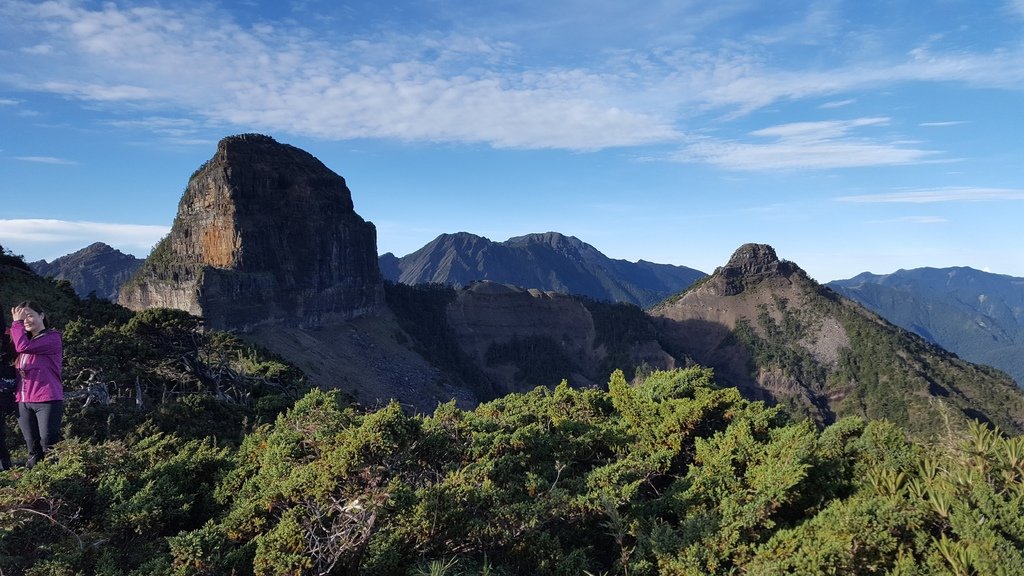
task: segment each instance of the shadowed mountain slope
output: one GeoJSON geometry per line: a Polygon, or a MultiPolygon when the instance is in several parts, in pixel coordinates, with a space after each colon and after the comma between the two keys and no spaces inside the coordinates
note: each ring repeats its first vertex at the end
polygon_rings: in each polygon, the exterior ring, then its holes
{"type": "Polygon", "coordinates": [[[78,251],[58,258],[51,262],[43,260],[29,263],[33,271],[42,276],[69,281],[77,294],[81,297],[86,297],[91,293],[95,293],[96,297],[116,302],[120,286],[132,276],[143,264],[144,260],[123,253],[102,242],[96,242],[78,251]]]}
{"type": "Polygon", "coordinates": [[[430,283],[438,283],[461,287],[483,280],[535,289],[587,296],[594,299],[630,303],[644,308],[684,288],[706,274],[687,267],[653,263],[644,261],[631,262],[609,258],[592,246],[574,237],[548,232],[515,237],[500,243],[468,233],[443,234],[419,250],[400,258],[388,253],[380,257],[380,270],[385,279],[410,285],[430,283]]]}
{"type": "Polygon", "coordinates": [[[965,267],[948,268],[922,268],[898,271],[884,275],[864,273],[850,279],[830,282],[829,287],[858,302],[897,325],[913,332],[972,362],[993,366],[1007,372],[1020,386],[1024,386],[1024,278],[989,273],[965,267]]]}

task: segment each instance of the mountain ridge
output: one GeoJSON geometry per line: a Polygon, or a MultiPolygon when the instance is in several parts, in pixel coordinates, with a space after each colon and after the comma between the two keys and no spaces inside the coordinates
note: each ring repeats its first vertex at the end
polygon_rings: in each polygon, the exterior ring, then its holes
{"type": "Polygon", "coordinates": [[[44,260],[28,263],[29,267],[41,276],[69,281],[77,294],[83,298],[95,293],[96,297],[112,301],[117,301],[119,289],[142,265],[144,260],[129,254],[125,254],[102,242],[96,242],[77,251],[57,258],[50,262],[44,260]]]}
{"type": "MultiPolygon", "coordinates": [[[[208,328],[236,330],[301,367],[314,385],[354,392],[365,402],[393,398],[420,411],[450,395],[468,404],[563,381],[578,387],[601,386],[615,369],[634,379],[652,371],[699,364],[713,368],[720,384],[737,388],[748,398],[782,404],[789,413],[824,425],[848,415],[893,420],[914,434],[936,434],[949,427],[963,429],[975,417],[1014,433],[1024,429],[1024,394],[1004,373],[966,362],[811,279],[796,263],[780,259],[769,244],[741,245],[724,265],[647,310],[606,296],[635,289],[639,285],[612,281],[619,264],[579,239],[552,232],[521,235],[500,244],[468,233],[440,235],[405,267],[428,280],[423,284],[383,283],[380,272],[401,269],[401,259],[377,256],[374,226],[356,215],[345,180],[306,152],[258,134],[222,139],[215,155],[191,176],[170,234],[158,245],[119,299],[136,310],[172,306],[202,317],[208,328]],[[457,273],[473,274],[462,288],[441,281],[457,273]],[[524,277],[556,288],[521,287],[524,277]]],[[[675,268],[646,268],[651,275],[675,268]]]]}
{"type": "Polygon", "coordinates": [[[688,267],[653,263],[642,260],[635,262],[608,258],[593,246],[575,237],[551,231],[517,236],[500,243],[466,232],[440,235],[420,249],[400,258],[388,253],[379,257],[379,267],[386,280],[412,285],[427,283],[449,284],[459,289],[481,279],[529,288],[574,294],[616,302],[627,302],[642,307],[650,306],[706,275],[702,272],[688,267]]]}
{"type": "Polygon", "coordinates": [[[1011,375],[1019,385],[1024,386],[1024,278],[986,272],[967,267],[929,268],[901,269],[883,276],[866,272],[849,279],[830,282],[828,286],[885,317],[895,324],[913,332],[971,361],[997,367],[1011,375]]]}
{"type": "Polygon", "coordinates": [[[860,415],[870,419],[887,418],[915,430],[939,430],[947,417],[963,422],[984,413],[989,421],[1011,431],[1024,428],[1024,394],[1004,372],[970,363],[904,329],[810,278],[798,265],[779,260],[769,245],[742,245],[727,265],[716,270],[711,277],[678,297],[654,307],[649,313],[659,318],[670,344],[704,365],[713,367],[726,383],[737,386],[751,397],[761,397],[788,405],[791,410],[825,423],[846,415],[860,415]]]}

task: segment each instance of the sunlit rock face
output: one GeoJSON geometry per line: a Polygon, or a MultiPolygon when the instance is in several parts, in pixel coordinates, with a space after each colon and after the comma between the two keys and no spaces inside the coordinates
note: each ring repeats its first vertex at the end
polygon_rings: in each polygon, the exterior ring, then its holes
{"type": "Polygon", "coordinates": [[[136,310],[157,307],[178,308],[203,317],[210,328],[246,330],[265,324],[313,327],[370,314],[383,304],[383,291],[377,260],[375,227],[355,213],[350,191],[344,179],[307,152],[262,135],[249,134],[227,137],[219,142],[216,154],[193,174],[183,195],[169,236],[156,247],[139,273],[121,289],[119,303],[136,310]]]}

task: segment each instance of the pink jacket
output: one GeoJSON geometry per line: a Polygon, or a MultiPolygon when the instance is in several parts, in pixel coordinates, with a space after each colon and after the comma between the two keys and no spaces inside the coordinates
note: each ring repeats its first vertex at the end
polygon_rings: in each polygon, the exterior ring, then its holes
{"type": "Polygon", "coordinates": [[[48,330],[33,339],[21,322],[15,322],[11,325],[10,333],[15,349],[19,354],[15,366],[18,376],[18,385],[15,396],[15,402],[42,402],[63,400],[64,396],[61,378],[62,372],[62,340],[59,331],[48,330]]]}

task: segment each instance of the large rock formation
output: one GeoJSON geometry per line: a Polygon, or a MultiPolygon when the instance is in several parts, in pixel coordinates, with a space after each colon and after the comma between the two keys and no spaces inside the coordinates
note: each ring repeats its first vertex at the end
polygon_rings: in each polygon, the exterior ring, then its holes
{"type": "Polygon", "coordinates": [[[651,315],[660,320],[661,335],[666,345],[713,369],[721,382],[739,387],[749,397],[783,403],[793,411],[826,423],[848,414],[893,421],[916,433],[939,433],[948,426],[962,427],[968,418],[987,420],[1014,434],[1024,430],[1024,395],[1004,373],[968,363],[915,335],[893,325],[859,305],[814,282],[794,263],[779,260],[771,246],[750,244],[739,247],[728,263],[678,297],[652,308],[651,315]]]}
{"type": "Polygon", "coordinates": [[[384,300],[377,260],[375,227],[355,213],[346,181],[307,152],[262,135],[247,134],[221,139],[216,154],[193,174],[181,202],[169,236],[159,243],[136,276],[122,287],[119,302],[134,310],[156,307],[178,308],[203,317],[210,328],[248,330],[262,324],[311,327],[362,316],[375,310],[384,300]]]}
{"type": "Polygon", "coordinates": [[[135,274],[142,264],[143,260],[121,252],[102,242],[96,242],[76,252],[57,258],[52,263],[41,260],[29,264],[33,271],[42,276],[69,281],[77,294],[84,298],[92,294],[99,298],[116,301],[120,286],[135,274]]]}

